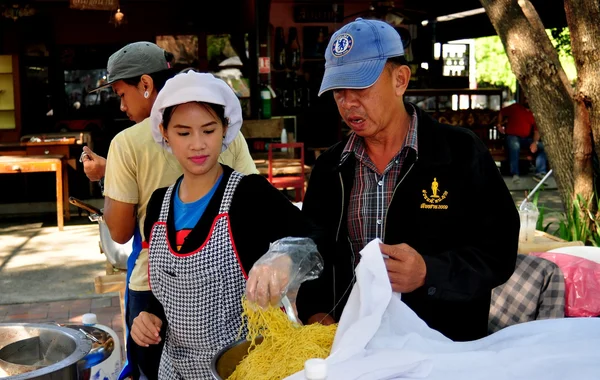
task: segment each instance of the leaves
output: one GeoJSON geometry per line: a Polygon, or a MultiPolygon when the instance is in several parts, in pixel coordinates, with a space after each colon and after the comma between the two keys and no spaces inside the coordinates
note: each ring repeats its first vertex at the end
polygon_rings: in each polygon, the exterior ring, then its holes
{"type": "Polygon", "coordinates": [[[600,246],[600,221],[594,217],[592,211],[594,206],[593,202],[597,202],[596,207],[600,205],[600,201],[595,190],[594,194],[588,202],[580,193],[567,205],[566,212],[562,215],[556,235],[562,239],[568,241],[579,241],[596,246],[600,246]]]}
{"type": "MultiPolygon", "coordinates": [[[[482,87],[488,86],[501,87],[507,87],[514,93],[516,90],[516,78],[512,71],[508,58],[505,53],[503,44],[498,36],[492,36],[475,39],[476,78],[478,85],[482,87]]],[[[546,31],[553,45],[557,50],[561,64],[567,76],[570,81],[575,81],[577,77],[576,67],[572,54],[569,29],[567,28],[548,29],[546,31]]]]}
{"type": "Polygon", "coordinates": [[[475,39],[475,45],[476,67],[476,79],[479,84],[510,88],[513,93],[516,91],[516,78],[512,71],[508,58],[505,53],[503,44],[498,36],[493,36],[475,39]]]}
{"type": "Polygon", "coordinates": [[[550,37],[552,43],[558,52],[560,56],[572,56],[571,42],[570,37],[570,32],[567,26],[563,28],[559,28],[551,29],[547,31],[550,37]]]}
{"type": "MultiPolygon", "coordinates": [[[[600,220],[594,216],[593,210],[600,210],[600,200],[596,190],[588,202],[580,193],[567,205],[566,212],[561,213],[561,218],[555,235],[566,241],[579,241],[596,246],[600,246],[600,220]]],[[[547,213],[550,209],[542,205],[538,206],[540,194],[544,189],[544,185],[537,191],[532,198],[532,203],[539,209],[539,214],[535,229],[547,232],[554,222],[549,222],[544,227],[544,221],[547,213]]]]}

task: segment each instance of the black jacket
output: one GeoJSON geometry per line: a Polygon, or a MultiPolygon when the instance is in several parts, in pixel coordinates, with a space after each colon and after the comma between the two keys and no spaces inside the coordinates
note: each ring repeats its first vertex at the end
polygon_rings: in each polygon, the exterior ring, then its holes
{"type": "MultiPolygon", "coordinates": [[[[468,129],[439,123],[416,107],[417,113],[418,156],[412,149],[405,161],[387,215],[384,244],[408,244],[423,256],[427,269],[425,285],[415,291],[402,295],[404,302],[410,307],[430,326],[454,340],[471,340],[486,336],[491,293],[492,288],[506,282],[514,270],[517,252],[519,225],[518,213],[510,194],[486,146],[468,129]],[[432,198],[432,184],[435,178],[438,184],[438,198],[432,198]]],[[[317,312],[332,312],[338,320],[351,290],[354,270],[352,252],[348,237],[347,214],[350,195],[354,180],[355,159],[353,154],[341,164],[341,155],[347,141],[341,141],[319,157],[312,172],[302,211],[319,227],[323,235],[319,245],[326,264],[326,271],[319,280],[305,284],[298,301],[299,312],[304,319],[317,312]]]]}
{"type": "MultiPolygon", "coordinates": [[[[309,237],[313,232],[310,225],[297,207],[295,206],[263,177],[259,175],[247,175],[240,182],[234,193],[229,212],[230,225],[235,247],[244,271],[248,273],[256,261],[268,251],[270,243],[285,237],[309,237]]],[[[229,177],[233,171],[230,167],[223,165],[224,173],[220,184],[199,221],[186,238],[179,253],[188,253],[198,249],[208,237],[214,220],[218,214],[221,202],[229,177]]],[[[154,191],[147,208],[146,219],[144,223],[145,236],[149,236],[153,225],[158,220],[162,204],[167,188],[161,188],[154,191]]],[[[172,247],[176,247],[173,213],[173,198],[172,196],[167,225],[167,233],[172,247]]]]}

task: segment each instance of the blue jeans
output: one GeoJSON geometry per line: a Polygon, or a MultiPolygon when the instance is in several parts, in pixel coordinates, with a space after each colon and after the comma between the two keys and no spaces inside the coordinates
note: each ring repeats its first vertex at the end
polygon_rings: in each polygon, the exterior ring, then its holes
{"type": "Polygon", "coordinates": [[[157,345],[151,345],[148,347],[141,347],[135,343],[129,334],[128,338],[127,349],[130,350],[130,359],[132,362],[133,376],[134,380],[139,378],[138,365],[149,380],[154,380],[158,379],[158,370],[164,344],[167,327],[167,322],[162,305],[160,303],[150,291],[135,291],[128,289],[127,324],[130,331],[134,319],[143,311],[151,313],[160,318],[163,322],[160,333],[162,341],[157,345]]]}
{"type": "MultiPolygon", "coordinates": [[[[519,160],[521,145],[525,145],[529,151],[529,147],[533,142],[533,138],[524,138],[512,135],[507,135],[506,140],[508,151],[511,175],[519,175],[519,160]]],[[[538,149],[536,153],[535,165],[536,167],[536,174],[545,174],[547,171],[547,158],[542,141],[538,141],[537,145],[538,149]]]]}

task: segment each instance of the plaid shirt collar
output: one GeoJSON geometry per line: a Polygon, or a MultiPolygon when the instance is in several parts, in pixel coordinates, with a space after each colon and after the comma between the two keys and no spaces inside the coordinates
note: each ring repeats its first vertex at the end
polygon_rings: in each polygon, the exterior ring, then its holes
{"type": "MultiPolygon", "coordinates": [[[[399,156],[408,152],[408,149],[412,149],[418,154],[418,140],[417,135],[418,119],[416,110],[412,104],[407,103],[407,110],[410,116],[409,129],[402,147],[394,159],[399,156]]],[[[365,144],[363,138],[352,132],[348,141],[346,144],[341,156],[340,165],[344,163],[351,153],[354,153],[357,159],[364,162],[368,162],[372,161],[368,157],[365,144]]]]}

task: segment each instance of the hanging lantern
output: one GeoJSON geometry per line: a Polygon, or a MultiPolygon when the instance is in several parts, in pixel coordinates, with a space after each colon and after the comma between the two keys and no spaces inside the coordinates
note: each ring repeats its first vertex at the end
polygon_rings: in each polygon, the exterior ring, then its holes
{"type": "Polygon", "coordinates": [[[112,23],[117,27],[125,23],[126,23],[126,21],[125,16],[123,12],[122,13],[119,7],[115,13],[111,15],[110,22],[111,23],[112,23]]]}

